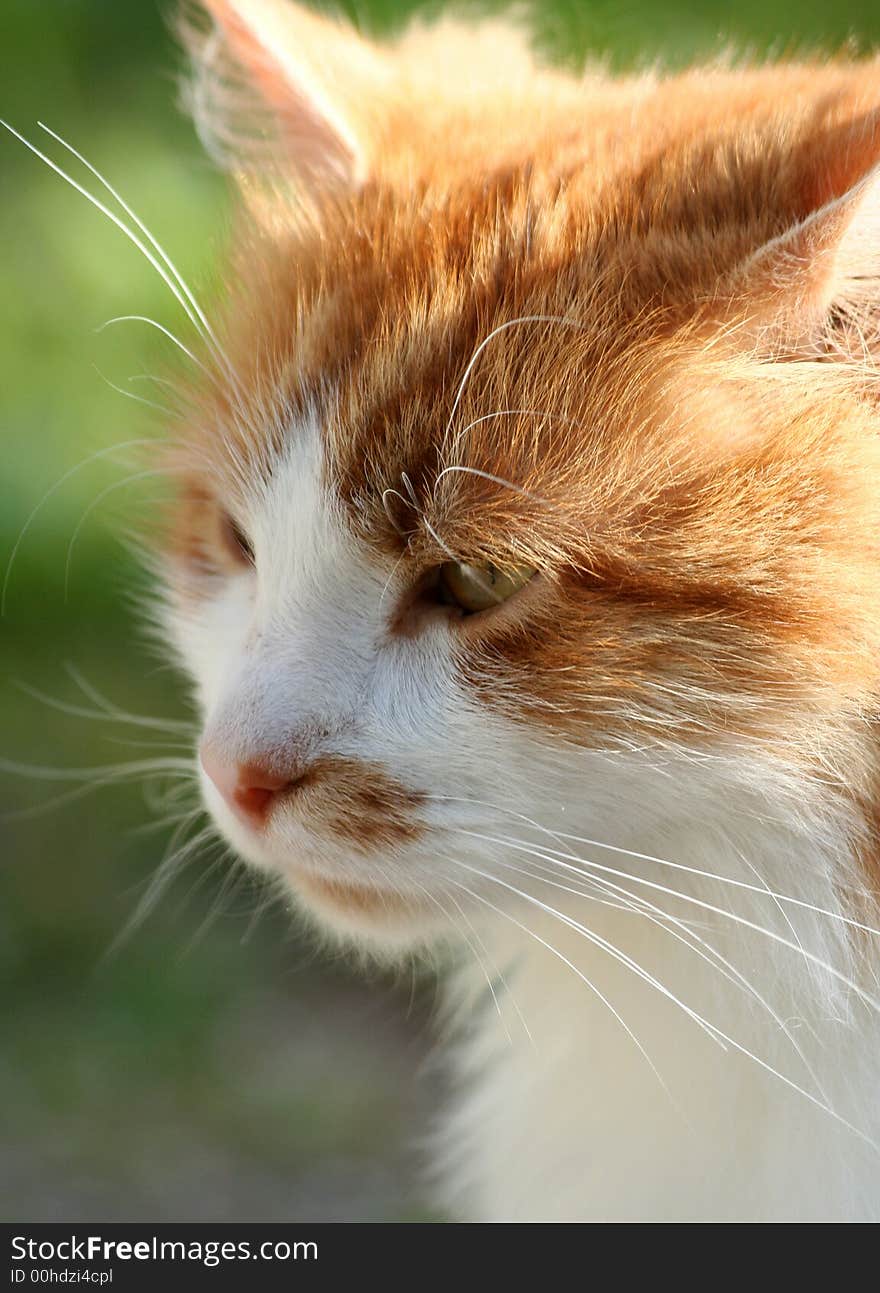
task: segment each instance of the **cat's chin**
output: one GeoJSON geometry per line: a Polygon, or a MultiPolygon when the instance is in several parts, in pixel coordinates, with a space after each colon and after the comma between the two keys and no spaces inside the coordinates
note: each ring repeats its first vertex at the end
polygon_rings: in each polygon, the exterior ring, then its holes
{"type": "Polygon", "coordinates": [[[374,952],[396,954],[417,949],[430,941],[437,921],[431,907],[418,897],[351,882],[311,871],[299,870],[290,879],[291,887],[322,927],[343,940],[367,946],[374,952]]]}

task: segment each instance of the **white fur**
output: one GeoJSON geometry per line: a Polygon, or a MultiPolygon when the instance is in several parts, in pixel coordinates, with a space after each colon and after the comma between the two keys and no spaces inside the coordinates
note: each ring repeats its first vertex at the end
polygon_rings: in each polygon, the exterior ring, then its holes
{"type": "MultiPolygon", "coordinates": [[[[875,1139],[880,1128],[877,1081],[878,1035],[875,1011],[806,965],[796,952],[717,915],[691,908],[700,935],[744,974],[782,1022],[654,923],[539,885],[540,900],[583,923],[655,976],[680,1004],[675,1003],[554,916],[522,908],[514,914],[533,931],[530,937],[500,919],[489,935],[493,960],[507,968],[502,1020],[486,1001],[456,1057],[463,1095],[438,1143],[443,1171],[443,1196],[456,1211],[484,1219],[783,1220],[860,1220],[880,1218],[879,1155],[833,1117],[829,1109],[875,1139]],[[815,1094],[808,1064],[824,1089],[823,1109],[786,1084],[784,1078],[815,1094]],[[723,1049],[685,1011],[686,1006],[729,1037],[723,1049]],[[616,1007],[657,1071],[598,994],[616,1007]],[[573,965],[597,986],[594,993],[572,970],[573,965]],[[524,1037],[520,1013],[532,1038],[524,1037]]],[[[712,811],[712,830],[689,825],[661,830],[629,805],[623,838],[646,834],[663,855],[724,875],[748,879],[734,841],[749,846],[749,859],[770,884],[835,905],[826,857],[812,849],[809,839],[703,800],[699,812],[712,811]]],[[[792,932],[771,899],[726,893],[723,885],[671,877],[666,868],[645,863],[634,872],[727,909],[849,969],[847,955],[823,920],[791,908],[792,932]]],[[[474,1012],[474,971],[458,984],[462,1014],[474,1012]]],[[[686,906],[631,884],[630,889],[683,916],[686,906]]],[[[633,864],[587,847],[582,854],[629,871],[633,864]]]]}
{"type": "Polygon", "coordinates": [[[403,575],[360,548],[322,478],[320,421],[288,429],[286,455],[252,494],[248,527],[256,552],[256,572],[229,579],[208,604],[177,612],[176,640],[198,687],[208,738],[239,759],[294,746],[303,758],[331,752],[378,763],[406,786],[427,794],[422,840],[371,857],[320,835],[294,805],[274,815],[262,836],[247,832],[206,782],[206,800],[224,834],[246,858],[297,883],[305,872],[335,877],[407,896],[413,917],[317,913],[357,944],[393,952],[458,931],[461,962],[449,985],[450,1053],[457,1076],[457,1098],[434,1140],[441,1194],[455,1214],[479,1218],[880,1219],[880,1155],[861,1138],[880,1139],[880,1034],[875,1007],[858,995],[873,987],[857,948],[876,939],[853,931],[842,920],[841,887],[855,880],[846,844],[851,824],[789,769],[737,748],[698,758],[683,750],[583,750],[481,706],[456,671],[452,633],[441,623],[407,639],[386,633],[403,575]]]}

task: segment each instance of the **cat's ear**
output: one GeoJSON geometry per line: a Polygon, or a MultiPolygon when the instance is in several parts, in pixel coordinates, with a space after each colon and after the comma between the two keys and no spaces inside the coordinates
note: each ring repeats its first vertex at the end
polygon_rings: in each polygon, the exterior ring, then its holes
{"type": "Polygon", "coordinates": [[[836,316],[858,320],[866,310],[880,311],[880,111],[874,111],[827,132],[799,149],[791,159],[792,175],[788,196],[790,226],[757,249],[728,277],[723,294],[740,305],[771,346],[797,352],[814,350],[827,335],[828,324],[836,316]]]}
{"type": "Polygon", "coordinates": [[[353,30],[285,0],[201,0],[189,9],[181,27],[184,41],[192,57],[193,75],[187,98],[200,135],[209,153],[226,169],[247,173],[283,172],[311,186],[357,186],[368,175],[370,163],[370,114],[389,80],[391,69],[379,51],[358,37],[353,30]]]}

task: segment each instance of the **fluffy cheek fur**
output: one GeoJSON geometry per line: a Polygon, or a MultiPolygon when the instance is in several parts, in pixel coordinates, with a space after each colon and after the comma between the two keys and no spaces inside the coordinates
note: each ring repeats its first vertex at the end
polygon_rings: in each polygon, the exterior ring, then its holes
{"type": "MultiPolygon", "coordinates": [[[[690,748],[696,734],[666,704],[662,675],[654,680],[652,709],[637,689],[602,693],[602,641],[578,642],[583,663],[575,668],[563,649],[578,623],[564,588],[539,582],[481,627],[430,616],[401,633],[398,613],[411,591],[412,570],[362,542],[335,493],[322,416],[317,412],[286,427],[281,449],[242,496],[240,514],[254,548],[255,566],[198,574],[181,566],[173,585],[171,626],[184,662],[197,684],[206,740],[231,762],[307,770],[298,793],[279,802],[259,830],[243,824],[203,773],[204,799],[218,827],[242,858],[288,883],[326,928],[369,947],[393,951],[422,943],[455,926],[463,901],[479,914],[515,902],[520,891],[534,892],[553,855],[567,855],[560,831],[639,850],[668,834],[668,822],[724,820],[733,833],[753,816],[756,790],[796,823],[816,791],[806,768],[781,759],[732,721],[714,738],[711,758],[698,759],[690,748]],[[655,734],[673,724],[682,742],[658,742],[655,734]]],[[[594,604],[592,622],[599,633],[601,603],[594,604]]]]}
{"type": "Polygon", "coordinates": [[[256,567],[194,577],[191,571],[178,571],[169,617],[179,652],[196,685],[206,740],[230,761],[285,766],[291,758],[306,770],[306,782],[292,798],[277,803],[263,827],[253,830],[237,817],[201,768],[204,800],[216,824],[241,857],[273,875],[280,875],[328,929],[375,948],[394,950],[424,941],[453,916],[463,888],[479,888],[489,846],[478,836],[519,829],[524,815],[554,813],[555,806],[537,803],[534,771],[553,756],[536,730],[501,717],[484,704],[458,664],[460,641],[442,616],[425,623],[417,634],[395,632],[395,609],[407,593],[407,576],[360,545],[325,484],[322,436],[316,420],[292,428],[265,484],[251,490],[246,520],[256,554],[256,567]]]}

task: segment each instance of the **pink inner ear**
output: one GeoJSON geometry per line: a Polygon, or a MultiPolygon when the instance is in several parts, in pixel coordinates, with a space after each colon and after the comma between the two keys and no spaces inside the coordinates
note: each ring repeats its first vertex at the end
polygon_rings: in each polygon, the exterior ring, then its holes
{"type": "Polygon", "coordinates": [[[262,40],[243,20],[237,6],[227,0],[205,0],[206,6],[221,29],[229,50],[246,71],[267,103],[281,113],[287,111],[289,99],[294,95],[294,89],[283,72],[277,54],[273,55],[269,34],[265,33],[262,40]]]}
{"type": "Polygon", "coordinates": [[[873,111],[841,124],[826,128],[795,150],[791,160],[794,198],[790,228],[762,246],[732,273],[720,299],[737,313],[746,310],[760,334],[795,351],[814,347],[833,300],[845,299],[852,279],[876,276],[878,266],[865,264],[865,255],[876,257],[877,248],[861,237],[863,221],[872,221],[870,197],[875,185],[880,187],[880,111],[873,111]]]}
{"type": "MultiPolygon", "coordinates": [[[[344,113],[358,89],[357,78],[368,63],[368,50],[340,27],[285,0],[201,0],[223,38],[225,49],[275,126],[283,155],[278,159],[309,175],[329,177],[348,183],[356,183],[364,166],[361,151],[344,113]]],[[[225,97],[222,86],[216,86],[212,101],[218,114],[232,119],[221,122],[224,135],[234,135],[236,106],[234,94],[225,97]]]]}

